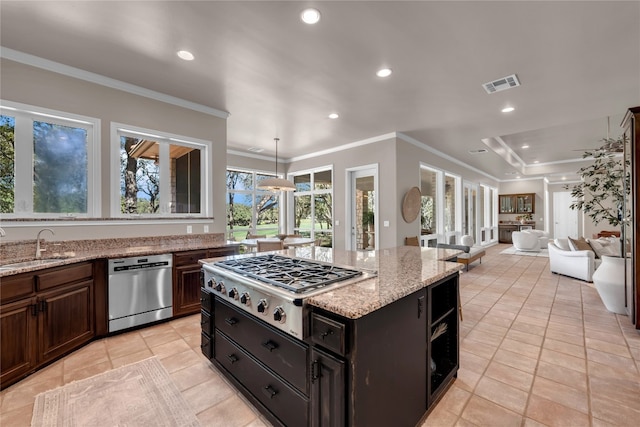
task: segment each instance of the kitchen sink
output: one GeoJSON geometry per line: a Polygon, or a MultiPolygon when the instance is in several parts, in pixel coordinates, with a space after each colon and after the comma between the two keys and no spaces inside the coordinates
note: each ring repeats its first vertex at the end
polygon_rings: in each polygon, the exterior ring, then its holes
{"type": "Polygon", "coordinates": [[[32,260],[1,265],[0,266],[0,271],[4,271],[22,268],[25,268],[50,264],[55,263],[61,260],[70,258],[73,256],[60,256],[60,257],[41,259],[32,260]]]}

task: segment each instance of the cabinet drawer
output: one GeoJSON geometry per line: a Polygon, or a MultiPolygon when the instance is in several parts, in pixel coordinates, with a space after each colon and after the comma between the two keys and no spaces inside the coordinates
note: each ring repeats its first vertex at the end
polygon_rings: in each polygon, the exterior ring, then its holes
{"type": "Polygon", "coordinates": [[[211,291],[210,293],[206,288],[201,288],[200,292],[201,296],[200,300],[201,302],[201,309],[210,313],[213,313],[214,307],[214,295],[211,291]]]}
{"type": "Polygon", "coordinates": [[[34,276],[31,274],[23,274],[25,275],[20,275],[4,277],[0,280],[0,301],[3,303],[7,302],[31,295],[34,291],[34,276]]]}
{"type": "Polygon", "coordinates": [[[252,394],[279,419],[287,426],[307,426],[308,400],[262,366],[246,352],[229,340],[222,334],[216,334],[215,359],[232,375],[246,387],[248,391],[252,394]]]}
{"type": "Polygon", "coordinates": [[[215,328],[222,331],[241,346],[266,365],[304,393],[308,394],[307,377],[306,372],[308,347],[304,343],[295,341],[264,323],[228,305],[224,302],[216,299],[215,304],[215,328]]]}
{"type": "Polygon", "coordinates": [[[238,244],[233,246],[222,247],[216,248],[212,248],[208,250],[207,258],[227,256],[235,255],[239,253],[239,248],[238,244]]]}
{"type": "Polygon", "coordinates": [[[198,260],[207,258],[207,250],[202,250],[200,251],[196,251],[182,252],[174,254],[174,266],[178,266],[191,265],[198,264],[198,260]]]}
{"type": "Polygon", "coordinates": [[[82,280],[86,280],[92,278],[93,272],[93,267],[92,263],[82,263],[74,265],[65,266],[49,270],[45,272],[36,275],[37,290],[39,291],[49,289],[63,284],[67,284],[82,280]]]}
{"type": "Polygon", "coordinates": [[[346,326],[343,324],[316,313],[312,313],[311,318],[311,339],[313,343],[323,347],[336,353],[344,356],[346,352],[346,336],[346,326]]]}

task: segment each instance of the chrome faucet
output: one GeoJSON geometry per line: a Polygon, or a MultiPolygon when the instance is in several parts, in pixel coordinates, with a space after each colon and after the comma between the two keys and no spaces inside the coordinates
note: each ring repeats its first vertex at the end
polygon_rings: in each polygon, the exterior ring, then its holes
{"type": "Polygon", "coordinates": [[[46,249],[42,249],[40,243],[40,237],[42,232],[44,231],[48,231],[52,233],[52,235],[55,235],[54,231],[48,228],[43,228],[38,232],[36,240],[36,248],[35,259],[41,259],[42,253],[42,252],[46,251],[46,249]]]}

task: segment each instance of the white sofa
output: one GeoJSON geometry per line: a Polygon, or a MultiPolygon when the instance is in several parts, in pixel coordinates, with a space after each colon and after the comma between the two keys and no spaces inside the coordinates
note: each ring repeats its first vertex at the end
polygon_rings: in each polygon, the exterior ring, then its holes
{"type": "Polygon", "coordinates": [[[548,244],[550,271],[554,273],[565,275],[589,282],[592,282],[592,277],[598,265],[600,260],[596,260],[595,253],[591,250],[571,250],[566,239],[557,239],[553,242],[549,242],[548,244]]]}

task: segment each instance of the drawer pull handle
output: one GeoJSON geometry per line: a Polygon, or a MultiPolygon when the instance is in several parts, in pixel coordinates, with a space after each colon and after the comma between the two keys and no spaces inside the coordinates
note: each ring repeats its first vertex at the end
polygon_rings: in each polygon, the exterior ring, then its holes
{"type": "Polygon", "coordinates": [[[272,352],[273,350],[278,348],[278,344],[270,340],[267,341],[263,343],[262,342],[262,346],[269,350],[269,352],[272,352]]]}
{"type": "Polygon", "coordinates": [[[333,334],[333,330],[330,329],[326,331],[321,334],[321,337],[324,341],[325,337],[326,337],[333,334]]]}
{"type": "Polygon", "coordinates": [[[231,354],[227,356],[227,357],[231,364],[233,364],[239,360],[234,354],[231,354]]]}
{"type": "Polygon", "coordinates": [[[271,399],[273,399],[278,393],[278,391],[274,389],[271,385],[268,385],[263,388],[263,393],[268,397],[271,399]]]}
{"type": "Polygon", "coordinates": [[[230,325],[232,326],[238,323],[238,320],[232,317],[230,318],[225,318],[225,322],[230,325]]]}

